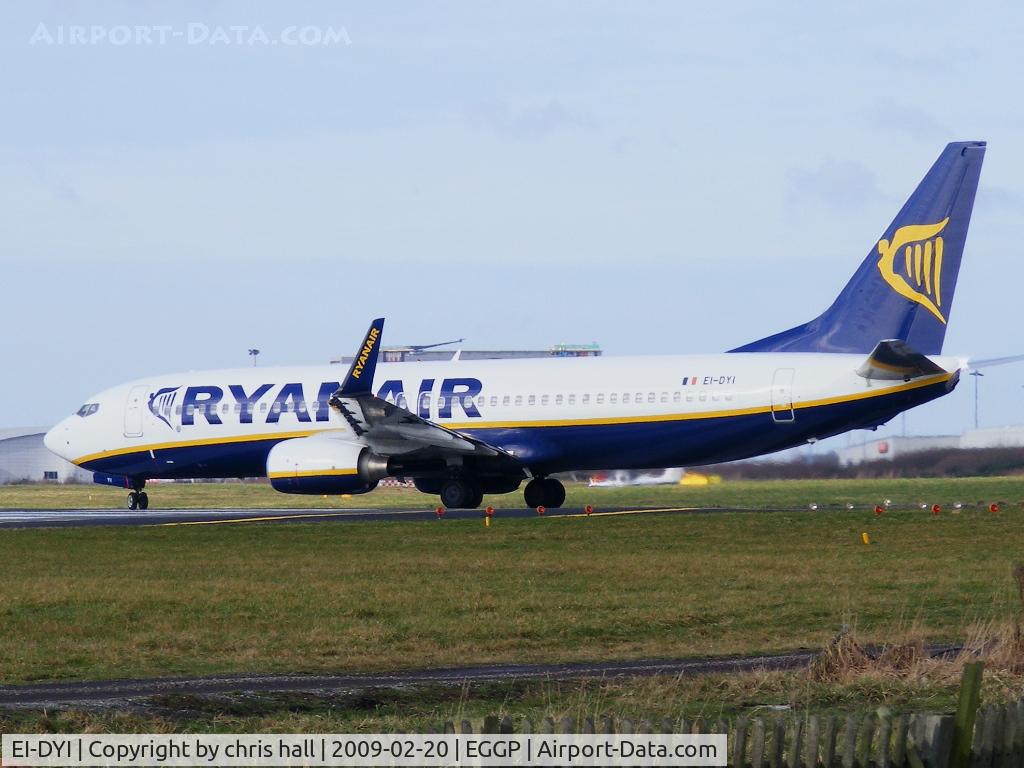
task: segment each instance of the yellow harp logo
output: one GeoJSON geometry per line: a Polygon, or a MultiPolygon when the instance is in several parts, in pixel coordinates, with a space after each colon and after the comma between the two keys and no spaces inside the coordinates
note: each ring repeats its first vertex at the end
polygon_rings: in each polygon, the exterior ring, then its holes
{"type": "Polygon", "coordinates": [[[944,242],[940,234],[949,222],[948,216],[939,223],[928,225],[913,225],[901,227],[895,231],[891,242],[883,238],[878,243],[879,258],[878,267],[884,280],[899,294],[925,307],[945,325],[947,319],[942,315],[941,280],[944,242]]]}

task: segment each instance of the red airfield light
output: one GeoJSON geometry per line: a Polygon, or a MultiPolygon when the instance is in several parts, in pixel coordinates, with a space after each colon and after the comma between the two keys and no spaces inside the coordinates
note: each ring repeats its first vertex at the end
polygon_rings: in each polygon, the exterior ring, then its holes
{"type": "Polygon", "coordinates": [[[999,504],[997,503],[991,503],[989,506],[989,511],[994,514],[999,512],[999,504]]]}
{"type": "Polygon", "coordinates": [[[938,504],[934,504],[931,508],[931,512],[933,515],[937,515],[941,513],[941,506],[938,504]]]}
{"type": "Polygon", "coordinates": [[[593,509],[592,505],[589,505],[589,504],[585,506],[584,511],[587,516],[591,515],[593,513],[593,509]]]}
{"type": "Polygon", "coordinates": [[[440,506],[438,506],[435,511],[437,518],[440,519],[443,517],[445,511],[444,507],[440,506]]]}
{"type": "Polygon", "coordinates": [[[546,510],[544,506],[540,504],[536,509],[538,515],[542,516],[544,515],[546,510]]]}
{"type": "Polygon", "coordinates": [[[875,517],[883,515],[884,509],[882,505],[876,505],[874,509],[875,517]]]}
{"type": "Polygon", "coordinates": [[[485,510],[485,515],[488,517],[493,517],[495,511],[493,506],[488,506],[485,510]]]}

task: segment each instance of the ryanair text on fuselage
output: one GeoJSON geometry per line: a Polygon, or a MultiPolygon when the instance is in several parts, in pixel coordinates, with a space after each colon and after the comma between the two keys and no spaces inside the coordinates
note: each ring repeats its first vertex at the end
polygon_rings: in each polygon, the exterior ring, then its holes
{"type": "MultiPolygon", "coordinates": [[[[174,410],[176,388],[165,388],[149,395],[149,411],[170,427],[173,415],[180,415],[180,426],[193,426],[198,416],[211,425],[222,424],[221,404],[225,402],[234,403],[237,407],[232,409],[241,424],[251,424],[257,414],[260,421],[270,424],[279,422],[283,413],[293,414],[300,423],[325,422],[330,420],[330,398],[342,386],[337,380],[320,383],[315,400],[308,399],[302,382],[290,382],[282,385],[272,394],[276,385],[267,382],[248,391],[240,384],[187,386],[183,393],[178,410],[174,410]]],[[[469,418],[481,418],[475,399],[482,390],[482,382],[474,377],[443,378],[438,394],[438,418],[447,419],[453,417],[453,407],[458,408],[469,418]]],[[[437,380],[432,377],[420,381],[415,400],[409,400],[410,411],[414,408],[422,418],[430,418],[430,404],[437,380]]],[[[407,398],[403,380],[386,380],[377,392],[377,397],[396,403],[407,398]]]]}

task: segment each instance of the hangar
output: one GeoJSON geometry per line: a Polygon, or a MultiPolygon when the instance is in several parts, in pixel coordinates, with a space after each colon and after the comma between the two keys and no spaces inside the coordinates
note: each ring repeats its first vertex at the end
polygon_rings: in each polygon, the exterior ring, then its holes
{"type": "Polygon", "coordinates": [[[48,451],[43,444],[43,438],[48,428],[43,427],[28,427],[0,429],[0,485],[21,482],[91,482],[92,473],[81,469],[48,451]]]}

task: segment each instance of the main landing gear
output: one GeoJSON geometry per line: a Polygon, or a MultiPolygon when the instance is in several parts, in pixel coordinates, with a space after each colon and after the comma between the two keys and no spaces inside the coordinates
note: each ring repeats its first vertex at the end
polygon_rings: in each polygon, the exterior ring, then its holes
{"type": "Polygon", "coordinates": [[[533,478],[526,486],[524,490],[524,499],[527,507],[534,508],[541,506],[548,508],[556,508],[561,507],[565,500],[566,494],[564,487],[558,480],[551,478],[533,478]]]}
{"type": "Polygon", "coordinates": [[[467,477],[456,477],[444,481],[440,488],[440,499],[442,506],[452,509],[465,508],[471,509],[479,507],[483,499],[483,492],[479,484],[467,477]]]}
{"type": "Polygon", "coordinates": [[[128,494],[127,501],[127,508],[130,510],[144,510],[148,509],[149,503],[148,494],[143,489],[145,486],[145,480],[134,481],[133,490],[128,494]]]}

